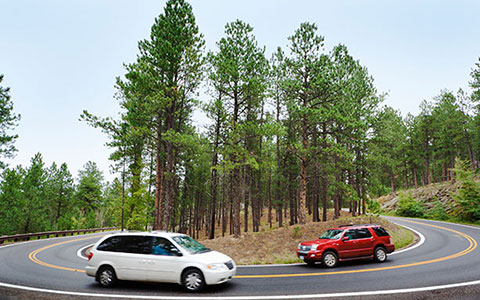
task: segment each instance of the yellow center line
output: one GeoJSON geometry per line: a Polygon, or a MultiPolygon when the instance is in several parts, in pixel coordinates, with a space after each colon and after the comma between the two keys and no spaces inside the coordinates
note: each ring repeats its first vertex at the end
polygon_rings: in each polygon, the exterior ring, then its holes
{"type": "MultiPolygon", "coordinates": [[[[328,272],[308,273],[286,274],[255,275],[240,275],[234,277],[236,278],[250,279],[255,278],[274,278],[295,277],[318,276],[330,275],[347,274],[359,273],[388,270],[404,268],[417,266],[440,262],[456,258],[467,254],[476,249],[478,244],[475,239],[468,235],[453,229],[451,229],[435,225],[409,220],[402,220],[404,221],[432,227],[451,232],[459,235],[466,239],[469,243],[468,247],[462,251],[451,255],[435,259],[407,264],[385,267],[373,268],[358,270],[340,271],[328,272]]],[[[42,261],[37,258],[37,254],[47,249],[60,245],[72,242],[94,238],[95,237],[87,237],[89,238],[84,238],[67,241],[62,242],[43,247],[33,251],[29,255],[29,259],[38,264],[44,266],[61,270],[85,273],[85,270],[78,269],[54,265],[42,261]]]]}
{"type": "Polygon", "coordinates": [[[99,238],[97,237],[85,237],[87,238],[82,238],[61,242],[57,243],[40,248],[31,252],[28,257],[32,261],[40,265],[44,266],[61,270],[77,272],[85,273],[85,270],[78,269],[60,266],[55,265],[47,263],[38,259],[37,254],[43,251],[53,247],[68,243],[95,238],[99,238]]]}

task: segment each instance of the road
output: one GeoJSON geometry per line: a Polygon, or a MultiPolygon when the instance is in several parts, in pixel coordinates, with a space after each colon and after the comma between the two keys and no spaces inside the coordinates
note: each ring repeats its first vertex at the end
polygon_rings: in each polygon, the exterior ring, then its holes
{"type": "Polygon", "coordinates": [[[386,263],[379,264],[369,260],[341,263],[334,269],[326,269],[321,266],[309,267],[303,264],[288,265],[239,267],[236,278],[224,285],[208,287],[204,292],[192,295],[184,292],[181,287],[173,284],[164,284],[129,282],[123,282],[117,287],[110,289],[101,288],[91,277],[87,277],[83,271],[87,261],[77,255],[80,249],[95,242],[102,234],[50,239],[21,243],[0,247],[0,293],[0,297],[24,299],[22,295],[33,295],[37,298],[47,299],[83,297],[151,299],[199,298],[242,299],[309,299],[343,297],[355,297],[378,299],[426,298],[441,295],[447,298],[472,299],[480,299],[480,250],[476,241],[480,241],[480,228],[441,222],[387,217],[392,221],[415,230],[425,237],[424,241],[412,249],[390,255],[386,263]]]}

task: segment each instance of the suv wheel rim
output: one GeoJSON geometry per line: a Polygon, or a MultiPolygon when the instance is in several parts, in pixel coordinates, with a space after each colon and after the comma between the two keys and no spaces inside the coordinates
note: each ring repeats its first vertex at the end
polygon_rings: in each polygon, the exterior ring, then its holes
{"type": "Polygon", "coordinates": [[[110,285],[113,280],[113,273],[109,270],[104,270],[100,275],[100,283],[105,286],[110,285]]]}
{"type": "Polygon", "coordinates": [[[380,261],[384,261],[386,259],[386,255],[384,250],[380,248],[378,250],[377,248],[376,255],[378,260],[380,261]]]}
{"type": "Polygon", "coordinates": [[[195,290],[201,286],[202,280],[199,274],[195,272],[187,275],[185,282],[186,283],[186,287],[190,290],[195,290]]]}
{"type": "Polygon", "coordinates": [[[329,253],[330,254],[325,255],[324,260],[325,264],[330,267],[335,265],[336,261],[336,259],[334,255],[329,253]]]}

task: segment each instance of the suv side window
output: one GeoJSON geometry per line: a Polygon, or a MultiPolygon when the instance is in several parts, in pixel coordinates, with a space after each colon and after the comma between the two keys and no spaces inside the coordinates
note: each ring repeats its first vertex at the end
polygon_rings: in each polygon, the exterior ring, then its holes
{"type": "Polygon", "coordinates": [[[152,248],[152,252],[151,253],[155,255],[162,255],[173,256],[180,251],[168,240],[164,238],[158,237],[154,237],[153,240],[152,248]],[[172,249],[176,249],[177,251],[173,250],[173,252],[172,249]]]}
{"type": "Polygon", "coordinates": [[[356,229],[357,233],[357,239],[361,239],[368,238],[372,237],[372,235],[368,229],[369,228],[363,228],[359,229],[356,229]]]}
{"type": "Polygon", "coordinates": [[[356,230],[352,229],[350,230],[349,230],[345,233],[344,237],[349,237],[349,240],[353,240],[358,238],[357,235],[357,234],[356,230]]]}
{"type": "Polygon", "coordinates": [[[352,229],[348,230],[345,234],[345,236],[348,236],[350,240],[361,239],[373,237],[372,236],[370,232],[367,228],[363,228],[361,229],[352,229]]]}
{"type": "Polygon", "coordinates": [[[377,236],[380,237],[385,236],[389,236],[388,232],[383,228],[381,227],[375,227],[373,228],[372,228],[377,236]]]}

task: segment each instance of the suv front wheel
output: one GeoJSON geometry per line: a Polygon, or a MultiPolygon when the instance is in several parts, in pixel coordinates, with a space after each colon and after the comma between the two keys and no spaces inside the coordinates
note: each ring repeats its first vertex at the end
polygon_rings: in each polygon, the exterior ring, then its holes
{"type": "Polygon", "coordinates": [[[336,266],[338,262],[338,258],[336,254],[332,251],[327,251],[323,253],[322,259],[322,263],[325,267],[332,268],[336,266]]]}
{"type": "Polygon", "coordinates": [[[385,249],[386,248],[380,247],[376,247],[374,251],[374,260],[377,262],[383,263],[384,262],[387,260],[387,253],[385,249]]]}

